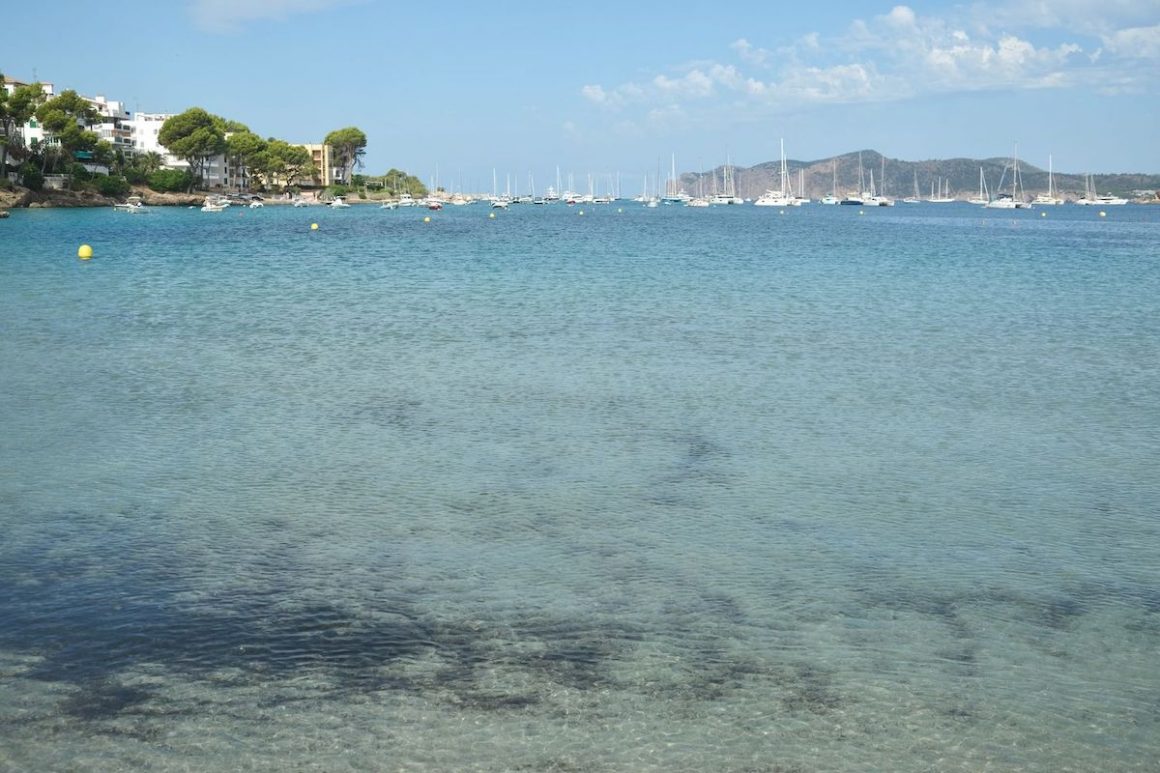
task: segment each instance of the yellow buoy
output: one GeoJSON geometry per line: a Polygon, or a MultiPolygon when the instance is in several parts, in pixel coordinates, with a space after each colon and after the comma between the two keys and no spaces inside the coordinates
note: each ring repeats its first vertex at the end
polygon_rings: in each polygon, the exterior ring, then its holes
{"type": "Polygon", "coordinates": [[[77,254],[79,259],[86,260],[90,259],[93,255],[93,250],[91,246],[87,244],[82,244],[79,248],[77,254]]]}
{"type": "Polygon", "coordinates": [[[1100,217],[1106,217],[1106,212],[1104,211],[1100,211],[1099,214],[1100,217]]]}
{"type": "Polygon", "coordinates": [[[489,213],[489,219],[495,219],[495,213],[489,213]]]}
{"type": "Polygon", "coordinates": [[[425,216],[423,220],[424,223],[428,223],[431,222],[431,218],[429,216],[425,216]]]}
{"type": "Polygon", "coordinates": [[[310,227],[312,231],[313,230],[318,230],[319,227],[317,223],[312,223],[310,227]]]}

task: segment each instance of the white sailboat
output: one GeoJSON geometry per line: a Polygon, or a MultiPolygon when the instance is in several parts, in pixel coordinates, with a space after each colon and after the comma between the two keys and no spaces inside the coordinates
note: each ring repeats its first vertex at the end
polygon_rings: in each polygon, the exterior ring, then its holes
{"type": "Polygon", "coordinates": [[[864,187],[864,178],[861,152],[859,152],[858,160],[859,174],[859,183],[857,192],[850,192],[838,202],[842,205],[852,205],[859,206],[863,205],[863,201],[864,195],[863,191],[864,187]]]}
{"type": "Polygon", "coordinates": [[[840,201],[836,194],[836,158],[834,158],[832,164],[832,173],[833,177],[832,182],[832,193],[826,196],[821,199],[821,203],[827,205],[837,205],[840,201]]]}
{"type": "Polygon", "coordinates": [[[724,205],[743,204],[743,199],[737,196],[735,190],[735,182],[730,160],[727,154],[727,160],[722,172],[722,191],[713,195],[711,203],[717,205],[724,205]]]}
{"type": "Polygon", "coordinates": [[[677,177],[675,165],[675,152],[671,160],[671,175],[667,185],[665,194],[661,200],[667,204],[683,204],[691,197],[681,188],[677,177]]]}
{"type": "Polygon", "coordinates": [[[1033,201],[1034,205],[1062,205],[1065,201],[1056,195],[1053,178],[1053,158],[1049,153],[1049,166],[1048,191],[1037,195],[1033,201]]]}
{"type": "Polygon", "coordinates": [[[1085,197],[1078,199],[1074,203],[1081,205],[1106,205],[1111,206],[1126,205],[1128,199],[1113,196],[1111,193],[1097,196],[1092,176],[1089,172],[1085,179],[1085,197]]]}
{"type": "Polygon", "coordinates": [[[798,195],[795,199],[795,205],[799,206],[811,203],[811,199],[805,195],[804,188],[804,167],[799,170],[799,190],[798,195]]]}
{"type": "Polygon", "coordinates": [[[882,206],[887,207],[894,206],[895,202],[886,195],[884,191],[885,185],[885,157],[881,156],[880,190],[875,191],[874,186],[873,173],[871,169],[871,200],[866,200],[864,203],[869,206],[882,206]]]}
{"type": "Polygon", "coordinates": [[[985,206],[990,202],[989,192],[986,183],[984,171],[982,166],[980,166],[980,189],[978,195],[968,200],[968,203],[985,206]]]}
{"type": "MultiPolygon", "coordinates": [[[[1030,204],[1022,199],[1021,189],[1016,146],[1013,156],[1012,171],[1012,183],[1011,194],[999,193],[997,197],[986,204],[986,208],[999,209],[1007,209],[1030,208],[1030,204]]],[[[999,189],[1003,188],[1001,179],[999,189]]]]}
{"type": "Polygon", "coordinates": [[[910,196],[903,199],[903,203],[913,204],[922,202],[919,195],[917,176],[917,171],[915,168],[913,181],[914,191],[913,196],[910,196]]]}
{"type": "Polygon", "coordinates": [[[796,206],[800,205],[789,192],[787,176],[787,164],[784,151],[784,142],[782,138],[781,143],[780,174],[780,191],[768,190],[756,199],[753,205],[763,207],[777,207],[796,206]]]}
{"type": "MultiPolygon", "coordinates": [[[[703,172],[699,172],[697,182],[697,195],[685,202],[685,206],[695,208],[708,208],[711,204],[710,199],[704,194],[704,176],[703,172]]],[[[699,163],[698,166],[704,166],[699,163]]]]}
{"type": "Polygon", "coordinates": [[[880,206],[885,207],[894,206],[894,201],[888,197],[878,192],[878,190],[875,185],[873,170],[870,171],[870,185],[869,194],[863,196],[863,204],[866,206],[880,206]]]}
{"type": "Polygon", "coordinates": [[[944,179],[939,177],[936,191],[936,183],[932,179],[932,189],[930,198],[928,199],[928,203],[952,203],[956,200],[949,195],[949,178],[944,179]]]}

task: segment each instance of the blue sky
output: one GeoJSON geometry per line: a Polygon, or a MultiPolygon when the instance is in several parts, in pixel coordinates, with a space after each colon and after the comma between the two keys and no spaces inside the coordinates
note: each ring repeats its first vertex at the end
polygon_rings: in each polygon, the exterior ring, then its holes
{"type": "Polygon", "coordinates": [[[388,0],[122,0],[116,4],[55,0],[51,19],[27,1],[5,9],[0,71],[21,81],[37,77],[64,88],[123,100],[131,110],[175,113],[195,105],[247,124],[257,133],[297,142],[319,141],[331,129],[355,125],[368,135],[365,172],[378,175],[393,166],[454,189],[489,190],[495,168],[502,188],[508,175],[524,190],[531,174],[540,188],[555,181],[556,167],[580,180],[620,172],[626,189],[637,187],[643,173],[667,172],[671,152],[682,170],[776,160],[782,136],[790,158],[808,160],[868,148],[902,159],[1009,156],[1017,141],[1021,159],[1045,168],[1052,153],[1057,171],[1160,171],[1160,2],[1156,0],[979,0],[975,2],[817,2],[794,4],[741,0],[726,3],[634,2],[399,2],[388,0]]]}

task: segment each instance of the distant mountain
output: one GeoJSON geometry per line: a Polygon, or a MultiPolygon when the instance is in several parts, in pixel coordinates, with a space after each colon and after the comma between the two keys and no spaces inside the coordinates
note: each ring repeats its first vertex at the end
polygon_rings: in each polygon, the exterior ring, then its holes
{"type": "MultiPolygon", "coordinates": [[[[914,194],[916,178],[919,196],[924,199],[931,196],[932,186],[948,185],[951,197],[965,199],[979,192],[979,168],[983,169],[990,191],[995,194],[1002,180],[1002,190],[1011,191],[1011,158],[993,158],[980,160],[961,158],[938,160],[910,161],[886,158],[875,150],[861,150],[861,162],[867,190],[872,170],[876,191],[900,199],[914,194]]],[[[811,161],[787,160],[790,187],[796,194],[799,186],[800,170],[804,170],[805,194],[815,200],[831,192],[835,161],[837,165],[837,192],[839,196],[858,189],[859,150],[830,158],[811,161]]],[[[778,175],[781,161],[769,161],[747,168],[731,166],[737,194],[745,198],[755,198],[768,189],[781,189],[778,175]]],[[[1160,175],[1132,174],[1096,174],[1093,178],[1096,191],[1131,197],[1133,190],[1160,190],[1160,175]]],[[[722,187],[724,166],[701,172],[688,172],[681,175],[682,186],[694,195],[702,191],[707,195],[722,187]]],[[[1019,166],[1022,188],[1029,195],[1047,191],[1049,172],[1020,160],[1019,166]]],[[[1054,172],[1056,190],[1063,198],[1080,198],[1085,190],[1084,176],[1080,174],[1062,174],[1054,172]]]]}

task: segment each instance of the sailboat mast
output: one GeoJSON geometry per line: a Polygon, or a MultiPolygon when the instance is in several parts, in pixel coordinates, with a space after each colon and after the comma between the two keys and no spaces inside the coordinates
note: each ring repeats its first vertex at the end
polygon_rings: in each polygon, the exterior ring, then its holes
{"type": "Polygon", "coordinates": [[[788,197],[788,191],[787,168],[784,150],[784,140],[783,137],[780,141],[780,187],[783,198],[788,197]]]}

